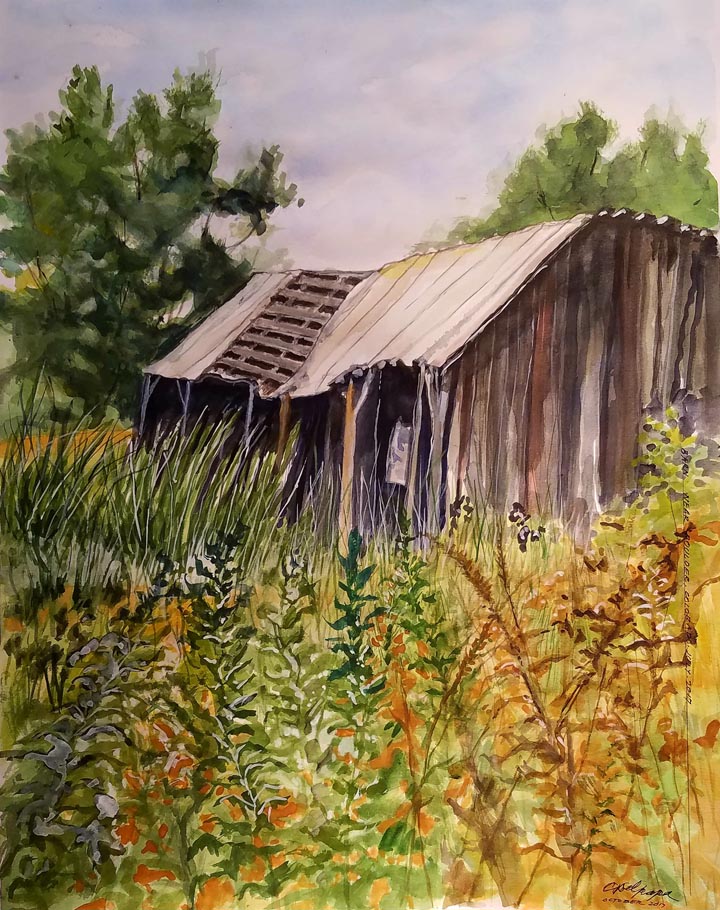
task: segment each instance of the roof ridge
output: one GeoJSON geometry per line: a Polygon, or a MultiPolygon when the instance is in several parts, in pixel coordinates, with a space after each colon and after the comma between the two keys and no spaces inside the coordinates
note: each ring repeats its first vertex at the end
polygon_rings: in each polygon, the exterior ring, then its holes
{"type": "Polygon", "coordinates": [[[599,218],[610,217],[626,217],[633,220],[675,227],[683,232],[690,231],[703,236],[714,235],[715,231],[685,222],[667,214],[661,215],[624,208],[606,207],[593,212],[580,212],[567,218],[538,221],[512,231],[496,232],[480,240],[469,242],[459,242],[423,251],[413,252],[395,259],[387,260],[375,268],[367,269],[339,269],[329,268],[315,269],[300,267],[295,269],[258,271],[253,274],[289,274],[298,272],[320,274],[324,273],[342,275],[363,275],[367,277],[373,273],[387,267],[425,256],[431,256],[441,253],[459,249],[465,249],[478,246],[491,240],[518,234],[552,224],[559,225],[568,224],[576,220],[588,222],[599,218]]]}

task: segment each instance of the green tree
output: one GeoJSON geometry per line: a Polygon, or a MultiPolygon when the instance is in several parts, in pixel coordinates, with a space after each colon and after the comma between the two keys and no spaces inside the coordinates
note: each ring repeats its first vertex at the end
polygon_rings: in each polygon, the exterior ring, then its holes
{"type": "Polygon", "coordinates": [[[649,118],[640,130],[640,142],[626,145],[607,166],[607,186],[603,204],[614,208],[624,207],[657,215],[667,214],[693,225],[714,228],[718,220],[718,194],[717,181],[708,169],[708,156],[698,133],[689,133],[683,137],[678,127],[649,118]]]}
{"type": "Polygon", "coordinates": [[[549,130],[541,146],[528,148],[504,182],[495,210],[486,218],[460,220],[450,234],[450,241],[474,242],[495,234],[507,233],[542,221],[559,220],[608,207],[626,208],[658,215],[668,215],[699,227],[715,227],[718,221],[718,198],[717,181],[708,169],[708,158],[699,132],[685,133],[679,125],[648,118],[641,129],[639,142],[624,144],[614,155],[611,146],[617,135],[617,126],[590,103],[582,103],[577,118],[549,130]]]}
{"type": "Polygon", "coordinates": [[[32,126],[8,133],[8,158],[0,174],[0,268],[15,280],[15,290],[2,293],[0,317],[11,332],[16,356],[10,371],[18,380],[35,383],[41,376],[59,409],[96,409],[100,416],[109,404],[125,417],[133,412],[142,366],[154,357],[164,341],[176,340],[184,321],[172,317],[179,304],[193,298],[193,321],[220,303],[249,279],[251,265],[212,233],[216,218],[245,224],[244,239],[264,233],[269,215],[279,206],[289,206],[297,192],[279,168],[282,157],[277,147],[265,149],[254,164],[239,171],[231,183],[215,177],[219,143],[213,131],[220,109],[211,73],[177,74],[161,98],[139,91],[124,120],[118,123],[112,86],[103,86],[98,69],[75,67],[67,88],[60,93],[61,113],[51,115],[49,127],[32,126]]]}

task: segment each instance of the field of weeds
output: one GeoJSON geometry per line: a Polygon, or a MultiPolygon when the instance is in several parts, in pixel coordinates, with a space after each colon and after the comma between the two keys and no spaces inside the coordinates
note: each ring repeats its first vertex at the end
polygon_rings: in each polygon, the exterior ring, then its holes
{"type": "Polygon", "coordinates": [[[25,422],[0,450],[0,534],[2,637],[0,852],[2,907],[24,910],[222,910],[226,908],[414,908],[468,904],[549,908],[598,906],[630,896],[653,906],[710,907],[717,891],[720,785],[709,771],[717,756],[720,632],[713,618],[720,574],[719,483],[714,445],[683,437],[671,413],[665,423],[647,423],[640,441],[637,495],[597,519],[590,541],[581,547],[560,526],[518,508],[499,516],[465,499],[440,537],[419,542],[407,527],[392,540],[333,539],[319,496],[292,526],[280,521],[282,491],[272,460],[225,451],[232,428],[220,426],[139,449],[125,431],[77,427],[39,436],[25,422]]]}

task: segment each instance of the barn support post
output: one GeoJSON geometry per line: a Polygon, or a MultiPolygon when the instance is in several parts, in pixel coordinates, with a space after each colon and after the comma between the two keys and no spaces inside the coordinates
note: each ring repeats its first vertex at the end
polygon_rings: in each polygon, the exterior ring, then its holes
{"type": "MultiPolygon", "coordinates": [[[[283,513],[293,520],[299,518],[304,505],[320,492],[324,494],[332,490],[332,479],[335,463],[327,458],[330,431],[329,426],[333,420],[330,393],[320,401],[314,399],[299,405],[296,418],[300,428],[288,455],[284,472],[283,513]]],[[[332,510],[332,528],[337,527],[337,511],[333,505],[332,510]]],[[[327,515],[324,502],[322,514],[316,513],[318,519],[325,519],[327,515]]],[[[338,492],[335,484],[334,493],[338,492]]]]}
{"type": "Polygon", "coordinates": [[[380,389],[380,370],[370,367],[363,376],[360,394],[356,398],[354,410],[355,434],[355,446],[352,483],[353,522],[363,536],[380,530],[380,525],[377,505],[378,473],[378,417],[380,389]]]}
{"type": "Polygon", "coordinates": [[[368,404],[378,393],[378,370],[369,369],[363,378],[350,379],[346,394],[346,400],[343,445],[340,528],[343,541],[347,540],[350,530],[356,526],[362,534],[373,530],[373,515],[368,513],[374,499],[371,490],[373,462],[375,458],[374,450],[358,451],[358,428],[360,427],[362,440],[368,441],[370,433],[362,430],[368,430],[368,404]]]}
{"type": "Polygon", "coordinates": [[[449,437],[457,377],[456,371],[451,369],[443,371],[437,368],[429,368],[426,373],[426,391],[429,419],[428,468],[426,476],[426,495],[425,526],[426,533],[430,536],[436,535],[445,524],[448,475],[448,453],[449,437]]]}
{"type": "Polygon", "coordinates": [[[162,378],[158,375],[144,374],[142,382],[141,393],[141,402],[139,420],[137,428],[137,438],[142,439],[144,435],[148,404],[154,390],[162,378]]]}
{"type": "Polygon", "coordinates": [[[277,447],[276,449],[275,468],[277,472],[281,469],[290,431],[291,400],[289,394],[284,394],[280,400],[277,447]]]}
{"type": "Polygon", "coordinates": [[[346,402],[339,389],[335,387],[322,398],[323,418],[323,427],[318,442],[318,464],[319,470],[317,480],[313,487],[313,496],[321,497],[322,508],[319,514],[322,516],[321,526],[323,531],[337,530],[340,521],[343,450],[344,416],[346,402]]]}
{"type": "Polygon", "coordinates": [[[471,450],[471,445],[476,393],[477,353],[477,345],[475,343],[464,352],[459,362],[453,405],[451,410],[447,456],[448,463],[447,476],[447,495],[446,510],[448,514],[452,506],[457,503],[466,493],[471,450]]]}
{"type": "Polygon", "coordinates": [[[381,473],[384,477],[385,467],[380,470],[379,459],[380,446],[379,431],[380,411],[382,391],[382,367],[373,372],[376,379],[373,398],[374,402],[374,414],[372,424],[372,446],[370,475],[366,482],[368,489],[368,496],[367,509],[370,528],[376,532],[382,525],[384,518],[380,492],[380,483],[381,473]]]}
{"type": "Polygon", "coordinates": [[[450,507],[455,497],[452,478],[450,476],[450,458],[449,454],[450,440],[458,386],[458,368],[452,368],[442,373],[441,388],[441,419],[438,426],[438,437],[436,441],[438,449],[439,493],[436,512],[439,530],[443,529],[447,523],[450,507]]]}
{"type": "Polygon", "coordinates": [[[343,440],[340,509],[339,523],[341,543],[346,544],[353,524],[353,505],[352,500],[355,446],[356,431],[355,418],[355,385],[351,378],[346,389],[343,440]]]}
{"type": "Polygon", "coordinates": [[[253,410],[255,391],[255,387],[254,383],[248,383],[248,398],[246,410],[244,432],[244,445],[246,452],[249,451],[252,422],[253,410]]]}

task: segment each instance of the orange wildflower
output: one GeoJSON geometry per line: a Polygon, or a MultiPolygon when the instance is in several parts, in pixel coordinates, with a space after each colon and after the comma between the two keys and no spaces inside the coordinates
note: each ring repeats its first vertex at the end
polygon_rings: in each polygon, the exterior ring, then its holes
{"type": "Polygon", "coordinates": [[[387,878],[382,878],[374,881],[370,889],[369,898],[370,906],[371,910],[378,910],[380,903],[385,896],[389,894],[391,890],[389,882],[387,878]]]}
{"type": "Polygon", "coordinates": [[[394,816],[379,823],[377,827],[379,833],[383,833],[386,831],[396,823],[406,818],[410,810],[411,806],[410,802],[404,802],[395,813],[394,816]]]}
{"type": "Polygon", "coordinates": [[[120,825],[116,829],[117,835],[122,845],[135,844],[138,842],[140,834],[134,818],[129,818],[128,821],[120,825]]]}
{"type": "Polygon", "coordinates": [[[138,774],[130,770],[125,770],[123,776],[125,786],[130,790],[137,793],[141,790],[144,782],[143,778],[138,774]]]}
{"type": "Polygon", "coordinates": [[[368,762],[368,767],[375,770],[390,768],[392,765],[395,753],[402,750],[401,746],[395,743],[385,748],[381,754],[368,762]]]}
{"type": "Polygon", "coordinates": [[[186,768],[192,767],[194,763],[192,757],[186,754],[180,754],[176,753],[172,757],[167,770],[168,776],[170,780],[177,780],[183,770],[186,768]]]}
{"type": "Polygon", "coordinates": [[[278,827],[283,827],[286,819],[291,818],[299,813],[303,807],[290,797],[284,804],[274,804],[268,808],[268,818],[278,827]]]}
{"type": "Polygon", "coordinates": [[[116,904],[108,899],[100,898],[83,904],[76,908],[76,910],[116,910],[116,904]]]}
{"type": "Polygon", "coordinates": [[[261,882],[264,880],[266,871],[264,862],[261,857],[256,856],[251,866],[239,870],[239,875],[242,880],[249,883],[261,882]]]}
{"type": "Polygon", "coordinates": [[[150,893],[152,884],[164,879],[171,881],[175,881],[176,877],[172,871],[152,869],[141,863],[133,877],[133,881],[137,884],[145,888],[150,893]]]}
{"type": "Polygon", "coordinates": [[[217,821],[213,815],[209,813],[204,813],[200,815],[200,822],[199,829],[206,833],[212,833],[217,824],[217,821]]]}
{"type": "Polygon", "coordinates": [[[708,748],[710,749],[714,747],[720,730],[720,721],[714,719],[707,725],[705,734],[698,738],[694,739],[695,743],[703,748],[708,748]]]}
{"type": "Polygon", "coordinates": [[[203,885],[199,891],[196,903],[196,910],[225,910],[230,907],[234,906],[235,890],[232,882],[226,878],[210,878],[203,885]]]}

